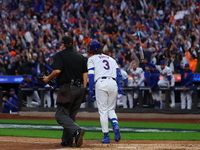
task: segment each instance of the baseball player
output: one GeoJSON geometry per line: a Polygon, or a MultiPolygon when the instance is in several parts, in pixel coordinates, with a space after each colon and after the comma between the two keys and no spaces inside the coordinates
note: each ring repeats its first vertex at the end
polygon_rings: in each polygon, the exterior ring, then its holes
{"type": "MultiPolygon", "coordinates": [[[[129,69],[129,71],[133,78],[133,86],[137,88],[139,86],[144,86],[144,82],[145,78],[144,76],[144,72],[142,68],[138,67],[137,63],[134,61],[133,60],[132,65],[129,69]]],[[[134,101],[133,107],[136,107],[138,102],[138,91],[134,91],[133,93],[133,97],[134,101]]]]}
{"type": "MultiPolygon", "coordinates": [[[[123,103],[123,108],[128,108],[127,104],[127,100],[128,100],[129,108],[133,108],[133,91],[126,91],[126,94],[128,95],[122,95],[123,103]]],[[[127,86],[130,87],[134,85],[132,81],[129,79],[127,72],[123,69],[122,69],[120,65],[118,64],[120,70],[122,75],[123,85],[123,86],[127,86]]]]}
{"type": "Polygon", "coordinates": [[[9,101],[12,105],[13,104],[11,108],[12,113],[18,113],[18,100],[17,102],[18,97],[15,93],[15,89],[13,88],[10,89],[10,95],[12,96],[9,97],[9,101]],[[15,98],[16,98],[16,99],[15,100],[15,98]]]}
{"type": "Polygon", "coordinates": [[[11,107],[13,106],[11,106],[9,102],[8,104],[8,96],[5,96],[1,99],[3,100],[2,103],[2,113],[10,113],[11,107]]]}
{"type": "Polygon", "coordinates": [[[122,78],[121,73],[115,60],[109,56],[104,54],[103,54],[101,46],[99,42],[95,40],[94,40],[90,43],[90,47],[89,54],[92,55],[88,60],[88,67],[89,89],[89,95],[91,100],[94,101],[96,100],[97,102],[98,111],[100,115],[100,121],[102,129],[103,134],[104,132],[104,137],[101,142],[106,144],[110,143],[109,130],[108,125],[108,120],[109,118],[112,125],[115,134],[114,138],[116,142],[120,141],[121,137],[120,133],[120,129],[118,125],[118,120],[117,116],[115,112],[116,105],[116,101],[118,92],[121,94],[125,94],[122,90],[122,78]],[[94,88],[94,83],[95,85],[95,94],[93,90],[94,88]]]}
{"type": "Polygon", "coordinates": [[[159,76],[160,76],[158,70],[156,70],[156,66],[152,63],[148,63],[147,65],[150,69],[150,74],[147,75],[145,72],[145,74],[148,86],[150,86],[150,88],[149,92],[152,96],[152,98],[154,102],[154,108],[159,109],[163,108],[162,107],[162,104],[160,92],[154,89],[158,86],[159,76]]]}
{"type": "Polygon", "coordinates": [[[194,74],[190,68],[189,70],[190,66],[189,64],[185,64],[184,68],[179,65],[181,64],[178,64],[177,67],[180,70],[181,74],[181,86],[183,86],[183,91],[181,91],[181,109],[185,109],[186,107],[186,99],[187,101],[187,109],[191,109],[192,105],[192,95],[193,91],[189,90],[187,90],[188,87],[193,85],[193,78],[194,74]]]}
{"type": "MultiPolygon", "coordinates": [[[[37,92],[38,91],[26,91],[27,97],[27,107],[32,107],[32,103],[33,104],[37,106],[40,106],[41,104],[41,100],[37,92]],[[35,103],[31,100],[35,99],[37,102],[38,103],[35,103]]],[[[19,85],[19,87],[25,87],[30,88],[28,87],[33,87],[33,84],[26,74],[24,74],[23,77],[23,79],[19,85]]]]}
{"type": "MultiPolygon", "coordinates": [[[[36,86],[45,87],[49,87],[49,85],[45,83],[39,83],[37,78],[39,74],[36,69],[37,68],[32,67],[31,70],[32,75],[31,78],[32,83],[36,86]]],[[[50,91],[44,91],[44,107],[47,101],[47,107],[51,107],[51,102],[50,91]]]]}
{"type": "MultiPolygon", "coordinates": [[[[160,65],[156,65],[156,68],[160,73],[163,77],[164,78],[158,81],[158,86],[168,86],[168,88],[169,90],[171,86],[172,88],[175,84],[175,80],[171,70],[167,65],[166,67],[166,62],[165,60],[161,60],[160,63],[160,65]]],[[[170,92],[171,102],[170,107],[175,108],[175,96],[174,91],[172,91],[170,92]]]]}

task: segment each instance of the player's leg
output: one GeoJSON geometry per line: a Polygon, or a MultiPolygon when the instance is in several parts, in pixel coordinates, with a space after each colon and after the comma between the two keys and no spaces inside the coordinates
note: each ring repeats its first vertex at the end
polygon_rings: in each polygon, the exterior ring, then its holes
{"type": "MultiPolygon", "coordinates": [[[[163,79],[162,79],[158,81],[158,86],[160,87],[169,85],[166,83],[168,82],[163,79]]],[[[162,94],[162,91],[159,91],[160,99],[162,94]]],[[[162,100],[163,99],[161,99],[161,100],[162,100]]]]}
{"type": "Polygon", "coordinates": [[[186,91],[186,95],[187,103],[187,109],[191,109],[192,107],[192,95],[193,91],[186,91]]]}
{"type": "Polygon", "coordinates": [[[128,91],[127,93],[127,97],[129,104],[129,108],[133,108],[133,91],[128,91]]]}
{"type": "Polygon", "coordinates": [[[181,91],[181,109],[185,109],[186,105],[186,96],[184,91],[181,91]]]}
{"type": "MultiPolygon", "coordinates": [[[[106,144],[110,143],[109,133],[108,122],[108,103],[107,105],[108,99],[108,87],[109,85],[108,80],[100,80],[102,81],[97,81],[95,87],[95,93],[97,105],[99,114],[100,114],[100,123],[102,128],[102,132],[104,135],[104,136],[101,142],[106,144]]],[[[115,100],[115,108],[116,106],[116,98],[115,100]]],[[[117,99],[117,94],[116,97],[117,99]]]]}
{"type": "Polygon", "coordinates": [[[123,108],[128,108],[127,103],[128,97],[124,95],[121,96],[123,104],[123,108]]]}
{"type": "Polygon", "coordinates": [[[39,96],[37,91],[34,91],[33,95],[33,99],[34,99],[38,102],[38,106],[42,105],[41,104],[41,100],[39,96]]]}
{"type": "Polygon", "coordinates": [[[45,100],[46,98],[47,103],[47,107],[50,108],[51,106],[51,102],[50,91],[45,91],[44,98],[45,100]]]}
{"type": "Polygon", "coordinates": [[[133,108],[137,107],[138,99],[138,91],[134,91],[133,94],[133,108]]]}
{"type": "Polygon", "coordinates": [[[31,96],[27,96],[27,107],[31,107],[31,104],[32,100],[31,96]]]}
{"type": "Polygon", "coordinates": [[[56,108],[57,107],[56,102],[56,100],[58,92],[57,91],[53,91],[53,95],[54,103],[54,108],[56,108]]]}
{"type": "Polygon", "coordinates": [[[109,95],[108,104],[107,102],[108,106],[108,115],[113,128],[114,134],[115,132],[114,140],[117,142],[119,142],[121,138],[120,129],[118,124],[118,120],[117,116],[115,112],[116,104],[116,98],[118,91],[118,89],[115,81],[111,80],[110,81],[108,93],[109,95]]]}
{"type": "MultiPolygon", "coordinates": [[[[170,107],[175,108],[175,95],[174,91],[171,91],[170,94],[171,102],[170,107]]],[[[173,78],[171,81],[171,86],[173,87],[175,84],[175,80],[173,78]]]]}

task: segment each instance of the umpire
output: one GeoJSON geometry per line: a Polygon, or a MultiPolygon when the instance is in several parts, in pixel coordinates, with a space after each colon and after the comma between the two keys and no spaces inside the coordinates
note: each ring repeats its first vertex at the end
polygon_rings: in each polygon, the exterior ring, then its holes
{"type": "Polygon", "coordinates": [[[87,85],[87,63],[84,57],[79,53],[73,49],[73,39],[68,36],[63,36],[61,43],[62,43],[61,47],[62,51],[56,53],[54,57],[53,68],[54,69],[49,76],[44,77],[43,81],[47,83],[56,77],[58,78],[56,80],[59,87],[58,95],[56,100],[57,108],[55,116],[56,120],[63,128],[63,132],[61,146],[73,147],[73,141],[75,137],[75,143],[78,148],[82,145],[85,130],[80,128],[80,126],[76,124],[75,119],[80,107],[81,103],[85,101],[85,89],[87,85]]]}

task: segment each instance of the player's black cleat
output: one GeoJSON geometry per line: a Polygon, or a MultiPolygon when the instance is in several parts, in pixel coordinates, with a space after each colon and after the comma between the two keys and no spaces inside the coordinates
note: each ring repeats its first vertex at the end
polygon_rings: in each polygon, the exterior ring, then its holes
{"type": "Polygon", "coordinates": [[[77,147],[80,147],[81,146],[83,142],[83,138],[85,131],[84,129],[78,129],[75,134],[75,142],[77,147]]]}

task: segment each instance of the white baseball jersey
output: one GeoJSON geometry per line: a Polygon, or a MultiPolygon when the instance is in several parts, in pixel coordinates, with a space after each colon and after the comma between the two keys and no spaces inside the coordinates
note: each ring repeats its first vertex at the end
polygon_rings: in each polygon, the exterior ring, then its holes
{"type": "Polygon", "coordinates": [[[164,67],[166,68],[162,69],[160,65],[156,65],[157,70],[158,70],[165,80],[168,80],[168,76],[171,76],[172,77],[171,80],[173,77],[171,69],[167,66],[164,67]]]}
{"type": "Polygon", "coordinates": [[[122,79],[123,81],[127,79],[128,77],[128,81],[127,86],[133,86],[133,84],[131,80],[130,80],[126,71],[122,69],[120,70],[122,75],[122,79]]]}
{"type": "Polygon", "coordinates": [[[144,72],[142,68],[137,67],[135,71],[132,67],[130,70],[130,72],[133,78],[134,82],[134,83],[139,85],[143,84],[145,79],[144,74],[144,72]]]}
{"type": "Polygon", "coordinates": [[[112,78],[116,79],[117,74],[115,69],[119,67],[118,66],[116,62],[113,58],[108,56],[104,54],[96,54],[89,58],[87,66],[88,66],[88,74],[94,74],[95,90],[95,94],[99,115],[100,113],[100,120],[102,128],[102,132],[104,133],[108,133],[109,132],[108,123],[108,119],[110,119],[115,118],[117,121],[117,116],[115,112],[117,96],[118,94],[118,89],[117,82],[112,78]],[[95,69],[93,70],[89,70],[93,68],[95,69]],[[102,78],[102,77],[106,77],[107,78],[102,78]]]}
{"type": "Polygon", "coordinates": [[[95,74],[94,81],[96,82],[99,78],[104,77],[111,77],[116,79],[116,68],[118,68],[118,66],[116,62],[113,58],[108,56],[104,54],[98,54],[93,56],[88,59],[88,69],[89,71],[88,74],[95,74]],[[93,70],[89,70],[91,68],[95,68],[94,73],[93,70]]]}

